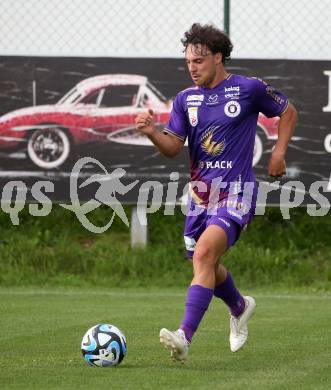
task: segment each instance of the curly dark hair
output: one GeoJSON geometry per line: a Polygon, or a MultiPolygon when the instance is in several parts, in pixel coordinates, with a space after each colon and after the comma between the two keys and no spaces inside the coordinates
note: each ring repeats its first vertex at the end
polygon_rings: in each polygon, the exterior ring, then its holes
{"type": "Polygon", "coordinates": [[[230,59],[230,55],[233,48],[233,46],[228,36],[223,32],[214,26],[212,25],[202,25],[198,23],[194,23],[189,30],[184,33],[184,37],[181,41],[184,47],[184,51],[186,50],[189,44],[195,45],[199,44],[204,45],[210,49],[213,54],[220,53],[222,54],[222,60],[223,64],[230,59]]]}

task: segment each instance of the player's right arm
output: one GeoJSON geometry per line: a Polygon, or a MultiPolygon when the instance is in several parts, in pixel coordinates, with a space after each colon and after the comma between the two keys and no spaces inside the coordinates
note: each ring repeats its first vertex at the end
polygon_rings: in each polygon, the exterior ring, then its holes
{"type": "Polygon", "coordinates": [[[173,135],[168,133],[164,133],[158,130],[155,126],[155,122],[153,110],[149,109],[147,113],[141,113],[136,117],[135,122],[136,128],[143,133],[150,139],[160,152],[162,154],[168,157],[173,157],[180,153],[182,149],[184,144],[183,140],[173,135]]]}

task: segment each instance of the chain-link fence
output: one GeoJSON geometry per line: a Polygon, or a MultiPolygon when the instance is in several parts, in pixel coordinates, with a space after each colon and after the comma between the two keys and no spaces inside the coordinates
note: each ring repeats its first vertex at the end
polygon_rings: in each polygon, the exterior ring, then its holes
{"type": "Polygon", "coordinates": [[[182,57],[180,38],[193,22],[212,23],[223,29],[226,21],[224,14],[229,4],[229,27],[234,46],[233,58],[286,58],[331,59],[331,30],[328,25],[331,18],[331,2],[327,0],[279,0],[275,2],[258,0],[159,0],[59,0],[55,1],[43,0],[0,0],[0,55],[93,56],[116,57],[182,57]]]}
{"type": "Polygon", "coordinates": [[[234,57],[241,58],[287,58],[310,59],[331,59],[331,31],[329,25],[331,18],[331,2],[327,0],[283,0],[273,1],[251,0],[231,0],[230,32],[235,48],[234,57]]]}

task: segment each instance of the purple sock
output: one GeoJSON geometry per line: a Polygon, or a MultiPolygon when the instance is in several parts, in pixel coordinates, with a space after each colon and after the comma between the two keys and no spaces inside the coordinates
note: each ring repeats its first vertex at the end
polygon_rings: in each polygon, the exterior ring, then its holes
{"type": "Polygon", "coordinates": [[[232,315],[237,317],[241,315],[245,307],[245,303],[244,299],[236,288],[230,273],[228,271],[225,281],[214,288],[214,295],[219,298],[223,300],[229,308],[232,315]]]}
{"type": "Polygon", "coordinates": [[[191,342],[192,338],[200,323],[203,317],[205,312],[208,308],[210,302],[213,296],[214,290],[204,287],[200,285],[191,285],[188,290],[186,302],[186,308],[184,318],[182,322],[181,327],[184,331],[187,341],[191,342]]]}

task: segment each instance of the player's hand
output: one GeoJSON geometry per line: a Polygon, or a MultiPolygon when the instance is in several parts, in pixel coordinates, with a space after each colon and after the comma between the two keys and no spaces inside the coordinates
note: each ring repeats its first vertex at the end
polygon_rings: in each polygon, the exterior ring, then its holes
{"type": "Polygon", "coordinates": [[[274,151],[271,156],[269,163],[268,170],[269,176],[277,178],[281,177],[286,174],[286,165],[284,157],[284,155],[280,153],[278,153],[274,151]]]}
{"type": "Polygon", "coordinates": [[[149,109],[147,113],[139,113],[135,119],[135,124],[136,128],[146,135],[152,135],[155,131],[155,122],[154,113],[152,109],[149,109]]]}

